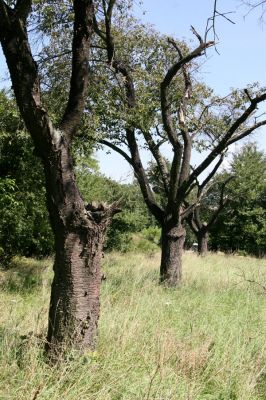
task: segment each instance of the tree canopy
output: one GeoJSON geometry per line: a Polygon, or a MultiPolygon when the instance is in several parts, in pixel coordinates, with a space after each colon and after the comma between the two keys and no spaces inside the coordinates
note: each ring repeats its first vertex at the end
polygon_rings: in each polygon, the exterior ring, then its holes
{"type": "Polygon", "coordinates": [[[218,218],[217,222],[211,230],[211,241],[213,249],[219,249],[227,251],[242,251],[247,254],[253,254],[257,256],[261,256],[265,254],[266,242],[266,157],[264,152],[259,150],[255,144],[251,143],[244,146],[239,152],[234,155],[229,172],[235,178],[228,184],[227,193],[230,199],[228,206],[218,218]]]}

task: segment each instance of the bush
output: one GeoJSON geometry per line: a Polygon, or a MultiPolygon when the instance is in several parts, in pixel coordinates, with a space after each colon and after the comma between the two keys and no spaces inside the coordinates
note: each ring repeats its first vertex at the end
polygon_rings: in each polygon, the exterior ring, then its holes
{"type": "Polygon", "coordinates": [[[158,245],[160,244],[161,234],[161,228],[157,226],[151,226],[147,228],[146,228],[141,231],[142,236],[149,241],[158,245]]]}

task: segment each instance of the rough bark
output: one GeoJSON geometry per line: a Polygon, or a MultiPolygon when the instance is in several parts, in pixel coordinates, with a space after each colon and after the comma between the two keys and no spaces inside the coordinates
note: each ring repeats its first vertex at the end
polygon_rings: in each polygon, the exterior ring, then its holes
{"type": "Polygon", "coordinates": [[[208,231],[204,230],[199,230],[198,234],[197,232],[198,247],[198,251],[199,255],[203,256],[207,255],[208,251],[208,243],[209,235],[208,231]]]}
{"type": "Polygon", "coordinates": [[[100,292],[101,274],[100,269],[105,231],[111,219],[113,211],[110,207],[101,207],[92,209],[85,206],[77,187],[70,152],[68,145],[62,142],[58,146],[56,151],[52,151],[48,160],[44,161],[46,180],[48,209],[55,238],[56,253],[54,267],[54,278],[51,291],[47,344],[46,348],[53,357],[63,353],[65,349],[70,347],[80,349],[88,347],[93,349],[95,345],[100,308],[99,296],[100,292]]]}
{"type": "Polygon", "coordinates": [[[53,355],[64,352],[64,349],[71,347],[80,348],[90,348],[94,350],[100,309],[100,300],[99,302],[101,275],[100,269],[103,239],[103,235],[98,226],[95,224],[95,230],[91,229],[85,233],[67,232],[61,240],[57,240],[56,258],[54,265],[54,278],[52,286],[51,295],[49,317],[49,323],[46,350],[52,350],[53,355]]]}
{"type": "Polygon", "coordinates": [[[162,228],[162,234],[161,239],[162,249],[160,271],[160,282],[170,287],[176,286],[181,282],[182,274],[182,257],[185,238],[186,233],[184,229],[181,224],[174,226],[169,226],[168,227],[166,223],[162,228]]]}
{"type": "Polygon", "coordinates": [[[94,349],[97,335],[97,329],[100,310],[100,295],[101,273],[100,269],[105,231],[107,224],[105,220],[102,223],[96,222],[89,227],[82,227],[82,223],[76,230],[73,226],[66,226],[66,228],[61,236],[56,237],[56,256],[54,266],[54,278],[52,286],[51,295],[49,317],[49,324],[46,349],[47,348],[53,356],[64,353],[64,350],[70,347],[78,349],[82,349],[87,348],[94,349]]]}

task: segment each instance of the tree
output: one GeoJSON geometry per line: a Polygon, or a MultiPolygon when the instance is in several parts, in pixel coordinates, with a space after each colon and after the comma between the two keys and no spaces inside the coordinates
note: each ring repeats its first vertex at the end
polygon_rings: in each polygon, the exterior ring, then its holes
{"type": "MultiPolygon", "coordinates": [[[[188,214],[184,222],[184,226],[186,227],[186,243],[188,238],[188,233],[190,233],[189,238],[192,246],[191,238],[192,233],[194,243],[196,237],[198,244],[198,253],[205,256],[208,251],[208,243],[210,230],[212,229],[222,211],[228,202],[229,198],[226,192],[226,186],[234,176],[228,176],[228,173],[220,173],[209,182],[206,187],[202,187],[197,179],[195,187],[184,202],[184,205],[188,210],[192,210],[188,214]],[[191,205],[196,204],[195,207],[191,205]]],[[[150,163],[147,172],[150,184],[157,198],[159,197],[161,204],[166,204],[167,200],[163,188],[163,183],[156,163],[150,163]]],[[[170,167],[169,162],[166,160],[168,167],[170,167]]]]}
{"type": "Polygon", "coordinates": [[[216,225],[211,228],[211,244],[213,248],[218,248],[225,251],[241,251],[258,256],[265,255],[266,239],[266,160],[265,152],[259,151],[256,145],[251,143],[244,146],[239,152],[234,155],[229,172],[227,172],[235,177],[228,185],[227,192],[230,198],[230,202],[227,208],[219,215],[216,225]]]}
{"type": "Polygon", "coordinates": [[[33,140],[36,154],[40,157],[44,168],[47,205],[51,224],[55,239],[54,279],[52,284],[47,341],[47,350],[53,357],[63,352],[65,347],[70,346],[77,348],[94,347],[99,315],[99,294],[101,277],[100,266],[105,231],[116,209],[116,205],[108,206],[104,204],[86,206],[78,190],[72,162],[71,146],[81,121],[88,84],[88,60],[91,42],[94,10],[92,0],[73,0],[73,16],[72,65],[68,100],[60,123],[55,127],[41,99],[41,87],[37,64],[33,57],[27,30],[29,16],[31,12],[32,2],[28,0],[19,0],[12,2],[0,1],[0,40],[8,67],[17,104],[25,124],[33,140]]]}
{"type": "MultiPolygon", "coordinates": [[[[117,27],[112,25],[112,18],[116,0],[103,1],[94,20],[94,28],[100,39],[100,47],[106,47],[108,65],[121,90],[116,100],[116,107],[122,109],[123,117],[116,122],[120,132],[124,130],[124,135],[119,139],[116,134],[109,136],[108,140],[103,139],[102,143],[121,154],[133,168],[137,180],[140,186],[145,203],[162,228],[162,253],[160,271],[160,281],[170,286],[175,286],[180,282],[182,273],[182,253],[185,236],[184,221],[196,203],[186,209],[184,201],[195,186],[196,180],[211,166],[211,170],[200,186],[205,187],[215,174],[223,159],[223,154],[227,147],[248,135],[261,126],[266,124],[266,120],[251,120],[258,106],[266,97],[266,93],[255,88],[235,92],[223,99],[213,96],[211,92],[206,90],[206,99],[200,99],[196,90],[198,86],[192,78],[191,72],[195,66],[194,60],[203,55],[215,43],[204,41],[193,27],[193,31],[200,44],[192,50],[182,43],[178,43],[172,39],[167,40],[173,57],[168,57],[166,41],[162,46],[162,37],[158,44],[158,37],[150,31],[150,40],[154,42],[154,46],[148,52],[141,49],[144,28],[138,30],[135,41],[125,41],[125,33],[129,36],[131,32],[125,21],[120,22],[119,28],[124,30],[124,34],[116,35],[117,27]],[[150,185],[140,154],[140,135],[144,139],[146,147],[151,153],[158,167],[163,183],[167,202],[166,206],[159,204],[150,185]],[[206,141],[205,146],[209,151],[204,160],[195,168],[191,169],[191,155],[193,147],[197,146],[202,140],[206,141]],[[166,141],[174,153],[169,171],[160,148],[166,141]],[[145,85],[154,75],[158,84],[145,91],[145,85]],[[158,69],[163,75],[159,85],[158,78],[158,69]],[[128,60],[131,54],[134,60],[129,64],[128,60]],[[145,97],[149,92],[152,97],[145,97]],[[147,103],[147,108],[140,108],[147,103]],[[156,63],[156,59],[164,60],[156,63]],[[142,78],[137,78],[143,72],[142,78]]],[[[110,128],[116,133],[114,121],[110,128]]],[[[105,122],[104,127],[109,125],[105,122]]]]}
{"type": "MultiPolygon", "coordinates": [[[[197,239],[198,245],[198,253],[204,257],[208,251],[208,244],[210,231],[216,223],[219,216],[228,202],[229,198],[225,193],[226,186],[233,177],[232,175],[223,181],[215,180],[210,182],[203,193],[201,193],[200,184],[197,182],[197,193],[196,197],[197,201],[197,205],[193,208],[191,213],[188,215],[187,220],[190,227],[197,239]]],[[[189,207],[189,204],[186,200],[186,206],[189,207]]]]}

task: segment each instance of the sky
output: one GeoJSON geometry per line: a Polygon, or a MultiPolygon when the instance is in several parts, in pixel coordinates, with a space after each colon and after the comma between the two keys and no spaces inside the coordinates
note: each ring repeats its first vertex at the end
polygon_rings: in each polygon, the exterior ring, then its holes
{"type": "MultiPolygon", "coordinates": [[[[263,10],[259,8],[247,15],[247,9],[241,5],[241,0],[218,0],[218,12],[233,12],[227,15],[236,23],[230,23],[222,18],[217,19],[216,28],[219,39],[217,46],[219,54],[213,49],[209,49],[202,68],[202,78],[217,94],[224,95],[229,93],[231,88],[245,88],[248,83],[257,82],[266,87],[266,20],[264,26],[259,18],[263,10]]],[[[207,19],[213,14],[213,0],[143,0],[139,6],[139,0],[135,0],[135,15],[146,23],[152,24],[159,31],[165,34],[190,41],[192,45],[198,43],[191,31],[191,24],[203,36],[205,31],[207,19]]],[[[121,181],[128,181],[133,174],[126,162],[118,155],[107,155],[105,151],[99,151],[97,155],[101,169],[106,175],[121,181]]],[[[263,128],[249,140],[258,142],[259,147],[266,152],[266,129],[263,128]]],[[[3,77],[5,63],[0,53],[0,72],[3,77]]],[[[149,161],[149,156],[144,155],[145,162],[149,161]]]]}

